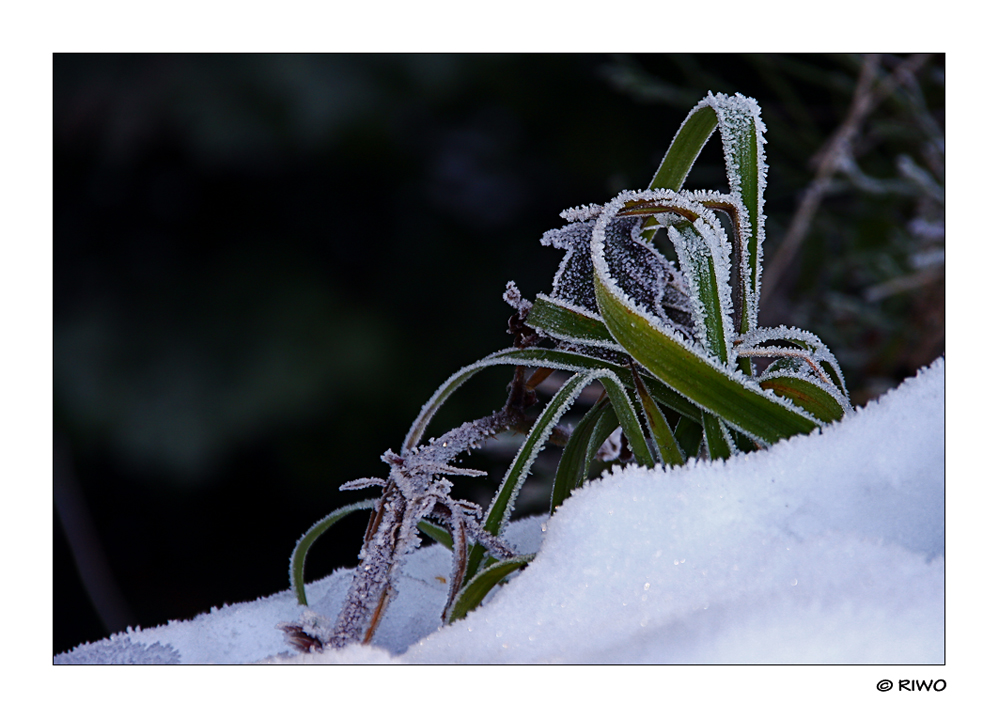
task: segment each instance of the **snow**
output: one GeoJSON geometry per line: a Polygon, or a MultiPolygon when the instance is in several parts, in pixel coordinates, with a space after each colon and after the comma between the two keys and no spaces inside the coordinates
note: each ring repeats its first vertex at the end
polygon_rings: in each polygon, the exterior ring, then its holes
{"type": "MultiPolygon", "coordinates": [[[[276,624],[297,619],[302,611],[289,591],[152,629],[132,630],[56,657],[56,663],[168,662],[421,663],[768,663],[935,664],[944,662],[943,405],[944,363],[941,358],[917,376],[833,426],[722,462],[693,462],[672,470],[631,468],[614,471],[576,491],[551,518],[533,517],[512,524],[504,537],[522,553],[538,551],[536,560],[465,619],[439,629],[439,617],[447,595],[450,554],[439,545],[419,550],[404,564],[398,590],[371,646],[355,646],[322,654],[294,655],[276,624]]],[[[341,570],[309,586],[310,610],[335,617],[350,580],[350,571],[341,570]]]]}

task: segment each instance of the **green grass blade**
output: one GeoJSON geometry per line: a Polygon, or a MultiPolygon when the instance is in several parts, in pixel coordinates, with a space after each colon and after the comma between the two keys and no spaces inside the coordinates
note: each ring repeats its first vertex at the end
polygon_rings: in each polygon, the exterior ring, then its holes
{"type": "Polygon", "coordinates": [[[788,437],[809,432],[818,425],[815,420],[767,395],[698,354],[678,338],[669,335],[655,326],[649,318],[635,307],[627,304],[610,290],[599,272],[595,272],[595,289],[602,316],[610,332],[627,351],[652,374],[695,404],[722,418],[753,438],[771,444],[788,437]]]}
{"type": "MultiPolygon", "coordinates": [[[[411,427],[403,444],[403,448],[412,449],[418,445],[434,415],[449,397],[474,375],[486,368],[500,365],[536,367],[543,367],[573,372],[582,372],[595,369],[606,369],[615,373],[627,386],[631,381],[630,373],[625,367],[591,356],[563,350],[531,348],[527,349],[507,349],[492,354],[473,364],[461,369],[445,381],[423,407],[411,427]]],[[[699,421],[700,409],[667,385],[655,378],[646,378],[650,392],[657,401],[683,415],[699,421]]]]}
{"type": "MultiPolygon", "coordinates": [[[[508,350],[493,355],[506,364],[522,364],[526,366],[542,366],[574,372],[582,372],[590,370],[607,370],[614,373],[625,386],[631,387],[632,379],[630,371],[627,367],[586,355],[562,350],[534,349],[508,350]]],[[[656,401],[697,422],[700,422],[700,408],[654,376],[646,376],[644,379],[651,394],[656,401]]]]}
{"type": "Polygon", "coordinates": [[[291,556],[290,561],[289,575],[291,587],[295,592],[297,600],[300,605],[307,606],[307,600],[305,591],[304,572],[306,555],[314,542],[335,523],[352,512],[367,509],[373,509],[377,501],[376,498],[359,502],[339,508],[314,524],[299,540],[291,556]]]}
{"type": "Polygon", "coordinates": [[[635,458],[640,465],[651,468],[655,465],[655,461],[644,435],[634,403],[623,384],[615,374],[608,372],[593,373],[602,383],[628,441],[635,458]]]}
{"type": "Polygon", "coordinates": [[[709,105],[716,112],[722,141],[728,183],[732,193],[739,197],[747,212],[748,226],[740,244],[738,273],[746,292],[742,304],[742,316],[738,318],[741,334],[755,329],[758,311],[761,268],[761,248],[764,240],[763,215],[763,191],[765,187],[767,166],[765,159],[763,133],[765,128],[760,115],[760,108],[755,100],[738,95],[733,96],[709,94],[702,103],[709,105]]]}
{"type": "MultiPolygon", "coordinates": [[[[574,489],[582,484],[588,472],[590,460],[593,455],[591,451],[591,442],[603,416],[614,414],[608,399],[604,397],[599,400],[584,416],[574,429],[562,453],[555,475],[550,505],[550,514],[554,512],[571,493],[574,489]]],[[[604,442],[605,437],[599,441],[604,442]]]]}
{"type": "Polygon", "coordinates": [[[577,488],[583,485],[588,478],[591,465],[595,459],[598,451],[611,434],[620,426],[619,420],[611,407],[601,415],[593,432],[590,438],[587,452],[588,464],[585,471],[577,484],[577,488]]]}
{"type": "MultiPolygon", "coordinates": [[[[691,111],[679,128],[650,183],[648,189],[667,189],[677,191],[681,189],[692,166],[718,124],[716,112],[702,102],[691,111]]],[[[642,235],[644,239],[651,240],[656,231],[650,228],[643,231],[642,235]]],[[[643,225],[648,228],[656,223],[653,218],[648,218],[643,225]]]]}
{"type": "Polygon", "coordinates": [[[699,337],[706,348],[723,366],[728,364],[729,345],[731,332],[726,326],[727,311],[730,307],[723,296],[731,297],[727,274],[728,266],[724,267],[726,277],[719,276],[718,260],[711,251],[709,241],[701,232],[707,228],[686,222],[668,229],[668,234],[676,249],[680,265],[691,291],[691,300],[695,308],[694,315],[699,337]]]}
{"type": "Polygon", "coordinates": [[[703,439],[703,429],[700,424],[686,417],[681,417],[675,426],[674,433],[677,443],[683,452],[686,459],[698,456],[703,439]]]}
{"type": "Polygon", "coordinates": [[[417,525],[418,529],[435,541],[441,544],[449,550],[453,550],[453,541],[449,531],[433,523],[426,520],[420,520],[417,525]]]}
{"type": "Polygon", "coordinates": [[[680,190],[693,164],[718,124],[715,111],[702,103],[695,107],[687,116],[674,137],[650,184],[648,189],[663,189],[680,190]]]}
{"type": "Polygon", "coordinates": [[[768,378],[760,382],[761,388],[770,389],[780,396],[785,397],[817,418],[825,422],[832,422],[841,419],[844,414],[844,409],[840,400],[829,390],[829,386],[824,387],[816,380],[811,380],[800,377],[777,376],[768,378]]]}
{"type": "Polygon", "coordinates": [[[835,384],[837,388],[843,395],[849,404],[849,396],[847,392],[841,370],[836,362],[822,361],[819,364],[832,380],[835,384]]]}
{"type": "MultiPolygon", "coordinates": [[[[595,379],[601,382],[630,442],[636,459],[645,466],[654,466],[654,460],[642,433],[637,414],[623,384],[612,370],[600,369],[577,374],[565,382],[539,416],[508,470],[488,509],[482,528],[495,536],[500,536],[507,522],[520,489],[535,459],[560,418],[576,399],[581,391],[595,379]]],[[[480,567],[486,550],[477,543],[470,552],[468,566],[474,570],[480,567]]]]}
{"type": "Polygon", "coordinates": [[[532,308],[525,321],[528,326],[541,331],[552,337],[573,342],[621,349],[598,317],[592,317],[576,308],[570,308],[540,293],[534,301],[532,308]]]}
{"type": "Polygon", "coordinates": [[[526,566],[536,555],[531,554],[514,557],[494,563],[477,573],[462,589],[447,612],[447,620],[449,624],[465,617],[469,612],[478,607],[492,588],[509,574],[526,566]]]}
{"type": "MultiPolygon", "coordinates": [[[[575,375],[567,380],[549,402],[536,421],[507,471],[505,476],[491,503],[482,526],[484,530],[498,537],[501,533],[507,522],[520,489],[537,455],[543,447],[560,418],[576,399],[581,391],[594,379],[594,372],[586,372],[575,375]]],[[[485,548],[476,543],[469,553],[468,565],[471,574],[478,570],[485,555],[485,548]]]]}
{"type": "MultiPolygon", "coordinates": [[[[679,190],[692,166],[714,129],[718,126],[722,141],[728,182],[731,190],[745,208],[747,223],[738,223],[736,276],[741,290],[740,316],[736,319],[742,334],[756,327],[759,299],[761,267],[761,249],[764,237],[763,224],[763,190],[765,186],[767,168],[763,146],[764,127],[756,101],[745,97],[710,94],[689,113],[648,187],[679,190]]],[[[642,236],[651,240],[654,230],[646,230],[642,236]]],[[[655,223],[650,217],[645,226],[655,223]]]]}
{"type": "Polygon", "coordinates": [[[712,459],[726,459],[730,457],[733,451],[732,443],[725,428],[715,415],[705,412],[703,418],[704,436],[709,457],[712,459]]]}
{"type": "Polygon", "coordinates": [[[664,415],[649,393],[637,370],[633,369],[633,375],[636,388],[640,399],[656,452],[662,465],[682,465],[684,461],[682,453],[664,415]]]}

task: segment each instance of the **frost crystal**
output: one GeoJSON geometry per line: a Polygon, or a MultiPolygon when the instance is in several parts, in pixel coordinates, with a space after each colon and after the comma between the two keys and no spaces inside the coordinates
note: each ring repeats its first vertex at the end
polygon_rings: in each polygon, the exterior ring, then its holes
{"type": "Polygon", "coordinates": [[[555,275],[553,283],[552,297],[563,302],[572,307],[577,307],[593,313],[599,313],[592,281],[593,267],[589,248],[594,222],[590,220],[583,222],[575,222],[560,229],[546,231],[541,239],[542,246],[551,246],[566,252],[555,275]]]}
{"type": "Polygon", "coordinates": [[[516,310],[520,319],[524,319],[530,311],[532,303],[522,297],[522,295],[514,281],[508,281],[503,297],[504,301],[516,310]]]}
{"type": "Polygon", "coordinates": [[[181,660],[180,654],[174,647],[157,642],[149,645],[133,641],[124,632],[94,643],[83,644],[70,651],[55,656],[53,663],[58,664],[179,664],[181,660]]]}
{"type": "Polygon", "coordinates": [[[598,204],[590,204],[564,210],[559,214],[563,219],[570,223],[584,221],[596,218],[603,210],[603,206],[598,204]]]}
{"type": "Polygon", "coordinates": [[[480,420],[465,423],[439,438],[399,454],[387,450],[381,458],[390,466],[389,479],[365,478],[345,483],[341,488],[351,490],[374,486],[384,487],[383,494],[376,504],[344,604],[335,622],[306,609],[297,622],[279,625],[292,645],[303,651],[321,650],[327,647],[341,648],[350,644],[370,641],[386,608],[396,591],[393,585],[407,556],[420,546],[418,523],[431,517],[450,527],[454,544],[449,606],[457,595],[465,575],[468,542],[477,542],[498,558],[514,557],[515,552],[498,539],[482,529],[478,522],[481,510],[476,504],[450,497],[451,483],[445,476],[480,476],[486,473],[449,464],[461,453],[477,447],[510,423],[502,410],[480,420]]]}
{"type": "MultiPolygon", "coordinates": [[[[645,306],[662,322],[688,338],[693,336],[693,328],[688,290],[683,277],[672,263],[668,260],[651,244],[642,239],[639,233],[641,222],[632,218],[617,218],[611,220],[606,231],[606,244],[609,260],[615,270],[615,277],[627,293],[645,306]]],[[[567,251],[554,278],[551,299],[592,316],[599,316],[593,282],[593,261],[590,247],[595,223],[590,219],[545,232],[541,240],[542,245],[555,247],[567,251]]],[[[582,211],[566,212],[562,216],[583,216],[582,211]]],[[[595,212],[596,205],[586,207],[588,213],[595,212]]]]}

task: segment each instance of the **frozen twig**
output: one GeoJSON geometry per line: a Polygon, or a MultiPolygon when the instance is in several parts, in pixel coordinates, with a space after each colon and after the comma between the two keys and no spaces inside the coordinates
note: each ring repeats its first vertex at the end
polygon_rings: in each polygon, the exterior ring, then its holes
{"type": "Polygon", "coordinates": [[[913,55],[900,65],[888,76],[877,83],[880,55],[870,54],[864,58],[847,117],[814,159],[816,174],[803,195],[782,242],[768,262],[761,300],[765,300],[775,289],[800,248],[821,202],[832,186],[832,179],[837,171],[850,169],[853,156],[853,143],[865,120],[881,102],[903,84],[910,84],[915,75],[929,59],[930,55],[913,55]]]}
{"type": "MultiPolygon", "coordinates": [[[[390,466],[389,479],[363,478],[346,482],[340,490],[382,487],[383,491],[372,512],[347,596],[337,618],[333,622],[306,609],[299,621],[279,625],[291,644],[303,652],[370,642],[395,592],[393,585],[405,557],[419,547],[418,523],[430,517],[448,526],[452,539],[452,565],[449,596],[444,615],[449,611],[462,586],[468,566],[468,548],[470,541],[479,544],[495,557],[503,559],[515,556],[515,552],[480,526],[481,508],[473,502],[451,498],[452,483],[445,476],[483,476],[486,472],[454,466],[450,463],[460,454],[480,446],[486,440],[505,430],[523,428],[528,424],[524,409],[536,403],[535,387],[526,379],[525,368],[517,366],[504,408],[488,416],[466,423],[421,446],[403,449],[401,453],[385,452],[381,458],[390,466]]],[[[510,282],[505,297],[519,312],[510,321],[518,342],[528,344],[538,339],[523,336],[529,329],[521,322],[531,306],[510,282]]]]}

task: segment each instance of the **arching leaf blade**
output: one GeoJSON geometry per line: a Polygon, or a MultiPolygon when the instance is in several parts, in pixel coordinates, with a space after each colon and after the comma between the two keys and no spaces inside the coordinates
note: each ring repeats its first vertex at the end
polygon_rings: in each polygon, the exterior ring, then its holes
{"type": "Polygon", "coordinates": [[[613,373],[602,373],[598,377],[603,385],[617,417],[628,440],[635,458],[640,465],[651,468],[655,465],[655,461],[642,430],[637,411],[623,384],[613,373]]]}
{"type": "Polygon", "coordinates": [[[420,520],[417,525],[418,529],[432,539],[445,547],[450,551],[453,547],[453,541],[449,531],[433,523],[426,520],[420,520]]]}
{"type": "Polygon", "coordinates": [[[560,304],[542,295],[538,295],[525,321],[528,326],[541,331],[555,338],[589,344],[613,345],[617,344],[604,325],[602,321],[560,304]]]}
{"type": "Polygon", "coordinates": [[[583,474],[580,478],[577,484],[577,488],[583,485],[587,480],[589,475],[590,467],[595,459],[598,452],[604,443],[609,437],[620,425],[617,415],[613,411],[612,407],[608,407],[608,409],[601,414],[590,438],[587,453],[587,465],[583,474]]]}
{"type": "Polygon", "coordinates": [[[718,124],[716,115],[713,109],[704,105],[694,108],[685,119],[673,139],[649,185],[649,189],[663,189],[680,190],[692,166],[718,124]]]}
{"type": "Polygon", "coordinates": [[[825,389],[817,382],[812,382],[799,377],[779,377],[768,378],[760,382],[760,386],[765,389],[769,389],[779,396],[785,397],[820,420],[827,422],[832,422],[843,418],[844,412],[842,405],[831,392],[825,389]]]}
{"type": "Polygon", "coordinates": [[[447,620],[449,624],[465,617],[469,612],[478,607],[492,588],[509,574],[526,566],[536,555],[530,554],[519,556],[496,562],[483,569],[470,579],[455,598],[447,613],[447,620]]]}
{"type": "Polygon", "coordinates": [[[604,397],[599,400],[584,416],[573,431],[564,449],[555,474],[550,505],[550,513],[554,513],[576,487],[582,483],[588,471],[591,457],[590,451],[591,441],[602,417],[613,412],[608,399],[604,397]]]}
{"type": "MultiPolygon", "coordinates": [[[[537,348],[501,350],[457,371],[442,384],[425,404],[411,426],[402,447],[411,449],[419,444],[431,420],[442,405],[468,380],[484,369],[496,366],[508,366],[545,367],[571,372],[582,372],[598,369],[606,369],[615,373],[628,386],[631,381],[630,373],[625,367],[587,355],[564,350],[537,348]]],[[[686,398],[654,377],[646,378],[650,392],[657,401],[683,415],[699,422],[700,410],[686,398]]]]}
{"type": "Polygon", "coordinates": [[[733,376],[699,356],[680,342],[655,328],[648,319],[630,308],[612,292],[595,272],[595,289],[602,316],[612,335],[629,353],[651,373],[692,402],[725,420],[750,436],[771,444],[790,436],[811,431],[818,425],[814,420],[752,390],[733,376]]]}
{"type": "Polygon", "coordinates": [[[704,411],[703,418],[704,437],[709,457],[712,459],[728,459],[732,454],[732,446],[725,428],[715,415],[704,411]]]}
{"type": "Polygon", "coordinates": [[[684,222],[678,226],[669,228],[669,235],[675,246],[684,275],[702,310],[694,313],[700,334],[708,350],[723,365],[727,365],[729,349],[725,329],[725,319],[721,295],[722,291],[731,292],[727,277],[719,281],[715,260],[709,248],[707,240],[692,223],[684,222]]]}
{"type": "MultiPolygon", "coordinates": [[[[690,112],[677,132],[649,185],[649,189],[667,189],[677,191],[682,187],[691,168],[718,124],[716,112],[702,103],[690,112]]],[[[651,240],[655,233],[655,229],[645,229],[641,235],[647,240],[651,240]]],[[[648,218],[643,225],[648,228],[656,223],[653,218],[648,218]]]]}
{"type": "MultiPolygon", "coordinates": [[[[581,391],[594,379],[592,372],[583,372],[575,375],[566,381],[549,402],[536,421],[507,471],[498,490],[494,496],[482,525],[483,529],[495,536],[499,536],[511,512],[519,490],[535,459],[563,414],[576,399],[581,391]]],[[[485,555],[485,548],[476,543],[469,552],[468,566],[473,574],[479,569],[485,555]]]]}
{"type": "Polygon", "coordinates": [[[336,510],[314,524],[299,540],[290,558],[289,576],[291,587],[295,592],[297,600],[300,605],[307,606],[307,600],[305,591],[304,572],[306,555],[314,542],[335,523],[352,512],[375,508],[377,499],[370,499],[347,505],[336,510]]]}
{"type": "Polygon", "coordinates": [[[745,233],[740,242],[739,263],[736,269],[746,293],[743,299],[741,316],[737,319],[742,334],[756,327],[756,315],[758,311],[761,267],[761,249],[764,236],[763,225],[763,190],[765,186],[767,169],[763,147],[763,125],[758,104],[754,100],[740,96],[714,95],[709,93],[703,102],[711,106],[717,114],[728,180],[731,189],[739,198],[746,209],[748,217],[748,227],[742,229],[745,233]]]}
{"type": "Polygon", "coordinates": [[[633,375],[637,392],[640,399],[656,452],[663,465],[682,465],[684,461],[683,455],[671,430],[664,415],[649,393],[639,374],[633,369],[633,375]]]}

